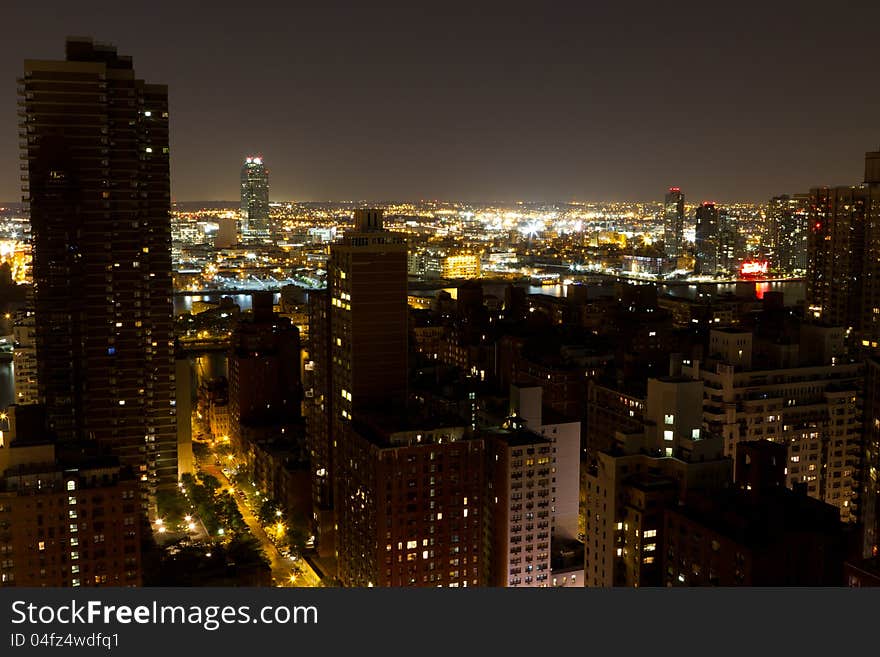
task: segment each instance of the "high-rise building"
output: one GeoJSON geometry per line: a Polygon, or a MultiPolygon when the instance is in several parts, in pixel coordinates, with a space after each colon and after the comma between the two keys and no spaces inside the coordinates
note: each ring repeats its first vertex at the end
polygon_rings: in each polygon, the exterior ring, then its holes
{"type": "Polygon", "coordinates": [[[679,187],[670,187],[665,197],[664,204],[664,240],[666,257],[671,260],[676,260],[684,254],[684,196],[679,187]]]}
{"type": "Polygon", "coordinates": [[[471,587],[486,585],[484,504],[486,463],[484,440],[468,436],[467,427],[451,425],[442,421],[412,422],[398,415],[393,418],[354,420],[340,446],[337,494],[338,539],[337,544],[339,580],[346,586],[368,586],[471,587]]]}
{"type": "Polygon", "coordinates": [[[22,155],[28,164],[30,214],[33,238],[33,274],[39,397],[48,410],[50,429],[63,441],[97,440],[134,468],[149,500],[160,486],[175,487],[177,471],[174,381],[167,88],[137,79],[130,57],[118,55],[114,47],[82,39],[69,39],[64,61],[26,60],[20,82],[22,155]]]}
{"type": "Polygon", "coordinates": [[[337,482],[335,475],[340,450],[347,436],[352,418],[362,411],[387,411],[405,404],[408,375],[407,245],[403,236],[383,229],[383,210],[364,209],[355,211],[355,230],[346,233],[341,241],[332,245],[328,267],[328,287],[326,295],[316,294],[310,301],[310,349],[314,388],[308,410],[308,440],[315,482],[314,519],[316,529],[324,534],[318,536],[319,550],[331,550],[329,534],[338,523],[331,521],[337,482]]]}
{"type": "Polygon", "coordinates": [[[808,234],[808,255],[806,285],[806,302],[809,316],[823,323],[852,328],[864,348],[876,349],[880,343],[880,164],[880,152],[866,152],[865,183],[857,186],[812,189],[810,195],[810,222],[808,234]]]}
{"type": "Polygon", "coordinates": [[[728,274],[737,269],[742,251],[740,247],[740,235],[735,222],[728,209],[723,207],[718,209],[718,254],[717,265],[718,269],[728,274]]]}
{"type": "Polygon", "coordinates": [[[551,486],[552,515],[551,534],[554,542],[575,539],[578,533],[580,484],[581,421],[563,417],[543,405],[543,390],[540,386],[525,387],[513,385],[511,389],[511,414],[522,420],[528,429],[550,441],[553,460],[553,476],[551,486]]]}
{"type": "Polygon", "coordinates": [[[774,196],[768,204],[768,243],[765,253],[773,270],[785,274],[800,274],[805,271],[807,264],[807,248],[810,205],[810,196],[805,194],[774,196]]]}
{"type": "Polygon", "coordinates": [[[553,523],[554,498],[551,489],[551,473],[555,472],[555,461],[552,445],[548,439],[519,425],[514,421],[509,421],[509,426],[486,432],[486,445],[489,467],[489,497],[488,501],[490,534],[489,584],[494,586],[515,588],[524,587],[546,587],[550,586],[551,527],[553,523]]]}
{"type": "Polygon", "coordinates": [[[36,330],[32,290],[26,306],[15,314],[13,329],[14,346],[13,350],[15,403],[20,405],[39,404],[39,391],[37,383],[37,367],[35,334],[36,330]]]}
{"type": "Polygon", "coordinates": [[[697,274],[714,276],[719,267],[719,210],[713,202],[705,201],[696,209],[695,248],[696,265],[695,270],[697,274]]]}
{"type": "Polygon", "coordinates": [[[708,357],[705,361],[687,361],[682,368],[683,374],[704,381],[703,421],[710,432],[723,437],[725,454],[733,458],[738,443],[765,439],[788,446],[789,458],[787,473],[789,487],[804,485],[809,495],[838,507],[844,522],[856,522],[860,516],[859,502],[862,472],[862,394],[864,366],[842,357],[844,329],[815,326],[803,326],[800,345],[754,345],[752,332],[732,329],[711,329],[708,357]]]}
{"type": "Polygon", "coordinates": [[[269,185],[268,172],[261,156],[249,156],[245,160],[241,170],[241,188],[240,231],[244,242],[261,242],[269,239],[269,185]]]}

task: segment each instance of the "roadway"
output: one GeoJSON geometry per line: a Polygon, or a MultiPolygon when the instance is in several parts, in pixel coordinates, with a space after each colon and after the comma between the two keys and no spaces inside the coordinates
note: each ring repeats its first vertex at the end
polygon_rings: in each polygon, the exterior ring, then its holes
{"type": "MultiPolygon", "coordinates": [[[[196,460],[200,471],[214,476],[221,482],[226,481],[230,487],[235,489],[234,498],[241,514],[252,535],[257,539],[270,562],[273,585],[280,587],[311,587],[320,586],[320,578],[303,558],[298,558],[296,562],[283,555],[273,541],[267,535],[253,511],[243,491],[232,482],[212,460],[207,461],[203,460],[196,460]]],[[[216,458],[213,453],[209,453],[209,459],[216,458]]]]}

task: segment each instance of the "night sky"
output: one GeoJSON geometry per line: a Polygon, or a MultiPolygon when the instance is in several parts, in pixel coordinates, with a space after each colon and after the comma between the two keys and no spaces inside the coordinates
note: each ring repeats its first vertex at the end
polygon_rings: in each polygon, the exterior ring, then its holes
{"type": "Polygon", "coordinates": [[[0,12],[0,200],[16,201],[20,194],[15,82],[25,58],[63,59],[65,36],[84,35],[115,44],[122,54],[132,55],[139,78],[169,85],[171,112],[172,193],[175,200],[237,199],[240,162],[247,153],[262,154],[269,168],[272,200],[660,200],[668,185],[682,186],[688,200],[763,201],[775,194],[807,191],[810,186],[860,182],[864,151],[880,148],[880,2],[613,2],[408,2],[260,2],[256,0],[150,3],[4,0],[0,12]]]}

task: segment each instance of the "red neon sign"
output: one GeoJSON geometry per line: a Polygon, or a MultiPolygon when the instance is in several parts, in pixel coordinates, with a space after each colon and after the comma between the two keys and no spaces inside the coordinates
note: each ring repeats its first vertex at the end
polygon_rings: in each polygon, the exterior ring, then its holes
{"type": "Polygon", "coordinates": [[[758,276],[767,275],[769,268],[769,262],[765,260],[757,261],[759,260],[750,260],[742,263],[740,271],[742,276],[758,276]]]}

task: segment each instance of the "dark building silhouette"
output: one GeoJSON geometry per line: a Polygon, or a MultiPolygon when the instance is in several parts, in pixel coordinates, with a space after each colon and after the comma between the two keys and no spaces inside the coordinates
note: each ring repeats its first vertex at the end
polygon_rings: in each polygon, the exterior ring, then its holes
{"type": "Polygon", "coordinates": [[[230,436],[236,449],[247,452],[248,441],[262,438],[260,429],[279,430],[301,418],[302,387],[300,377],[300,343],[298,330],[288,318],[278,316],[273,309],[273,294],[268,292],[253,293],[252,314],[240,318],[233,332],[229,361],[229,419],[230,436]]]}
{"type": "Polygon", "coordinates": [[[870,152],[866,154],[865,183],[856,186],[812,189],[810,193],[810,223],[808,233],[808,257],[806,283],[806,300],[808,316],[823,323],[853,329],[862,347],[875,350],[880,340],[880,238],[880,153],[870,152]]]}
{"type": "Polygon", "coordinates": [[[321,554],[329,555],[334,550],[331,533],[337,524],[332,512],[339,482],[336,472],[352,419],[365,410],[387,412],[405,405],[408,376],[407,246],[404,237],[384,229],[382,209],[355,210],[355,228],[330,248],[327,293],[310,299],[311,364],[314,383],[313,395],[308,411],[308,439],[314,479],[314,518],[321,554]]]}
{"type": "Polygon", "coordinates": [[[20,82],[22,154],[28,165],[28,193],[33,240],[33,266],[37,375],[40,399],[48,410],[50,428],[62,442],[96,440],[134,468],[149,499],[159,487],[173,487],[178,479],[174,385],[167,89],[136,78],[131,58],[118,55],[115,48],[86,39],[70,39],[67,44],[65,61],[26,60],[20,82]]]}
{"type": "Polygon", "coordinates": [[[696,209],[696,217],[695,240],[696,273],[704,275],[714,275],[719,267],[719,210],[713,202],[704,202],[696,209]]]}

